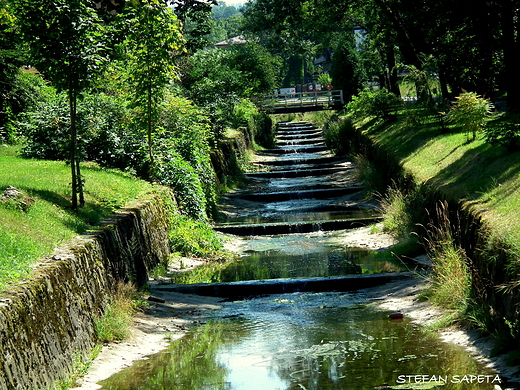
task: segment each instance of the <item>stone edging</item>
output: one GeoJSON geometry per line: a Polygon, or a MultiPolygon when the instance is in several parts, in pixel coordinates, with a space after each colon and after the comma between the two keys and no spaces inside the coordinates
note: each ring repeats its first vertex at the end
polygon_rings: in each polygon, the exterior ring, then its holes
{"type": "Polygon", "coordinates": [[[96,317],[103,312],[107,299],[112,293],[117,281],[134,281],[139,284],[147,280],[147,272],[169,256],[167,211],[160,195],[154,195],[148,200],[137,202],[105,221],[100,229],[78,237],[66,245],[56,249],[53,255],[43,259],[32,272],[31,277],[0,296],[0,389],[37,389],[52,388],[57,381],[67,378],[72,372],[74,363],[89,355],[96,342],[94,323],[96,317]]]}

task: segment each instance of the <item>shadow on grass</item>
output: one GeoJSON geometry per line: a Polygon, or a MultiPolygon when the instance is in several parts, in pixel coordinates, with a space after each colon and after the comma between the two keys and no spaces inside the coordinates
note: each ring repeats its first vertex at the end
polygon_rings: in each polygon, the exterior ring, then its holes
{"type": "MultiPolygon", "coordinates": [[[[485,193],[495,188],[501,183],[516,179],[520,173],[520,153],[514,153],[506,154],[504,148],[482,143],[481,145],[466,151],[461,157],[441,170],[430,183],[438,186],[442,185],[444,189],[449,191],[452,195],[458,198],[465,198],[470,201],[478,200],[485,193]]],[[[507,191],[504,189],[500,196],[505,198],[510,195],[515,189],[507,191]]]]}
{"type": "Polygon", "coordinates": [[[91,227],[99,225],[101,221],[109,216],[113,213],[114,209],[112,206],[99,203],[88,202],[77,210],[73,210],[71,207],[71,201],[69,197],[52,191],[38,189],[27,187],[22,187],[19,189],[25,192],[30,196],[34,198],[39,198],[56,206],[71,217],[62,221],[66,227],[79,234],[83,233],[91,227]]]}

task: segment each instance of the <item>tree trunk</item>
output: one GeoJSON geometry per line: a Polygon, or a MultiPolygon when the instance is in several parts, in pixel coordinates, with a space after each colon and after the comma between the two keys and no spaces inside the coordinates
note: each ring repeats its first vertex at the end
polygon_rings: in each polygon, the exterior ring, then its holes
{"type": "Polygon", "coordinates": [[[152,87],[151,83],[148,84],[147,99],[147,139],[149,148],[150,170],[150,179],[155,180],[156,173],[155,168],[155,164],[153,151],[152,130],[152,124],[153,120],[152,115],[152,87]]]}
{"type": "Polygon", "coordinates": [[[396,64],[395,57],[395,53],[393,47],[388,46],[386,52],[386,58],[388,66],[389,72],[389,90],[395,94],[400,97],[400,89],[398,83],[398,77],[396,64]]]}
{"type": "Polygon", "coordinates": [[[518,72],[518,68],[520,64],[518,57],[520,46],[519,39],[516,38],[516,20],[517,14],[515,5],[516,1],[510,0],[506,0],[502,6],[502,45],[504,54],[505,78],[507,81],[506,87],[507,91],[507,110],[516,113],[520,112],[520,76],[518,72]]]}
{"type": "Polygon", "coordinates": [[[84,194],[83,187],[83,180],[80,169],[80,158],[78,154],[76,157],[76,164],[77,168],[76,168],[79,197],[79,202],[80,206],[84,206],[85,204],[84,194]]]}
{"type": "Polygon", "coordinates": [[[447,100],[450,99],[450,95],[448,90],[448,86],[445,73],[444,68],[441,64],[439,67],[439,80],[441,92],[442,97],[447,100]]]}
{"type": "Polygon", "coordinates": [[[70,120],[70,160],[72,185],[72,209],[76,210],[78,207],[77,184],[77,167],[75,163],[76,159],[76,142],[77,138],[76,123],[76,98],[75,91],[71,88],[69,91],[69,98],[70,120]]]}

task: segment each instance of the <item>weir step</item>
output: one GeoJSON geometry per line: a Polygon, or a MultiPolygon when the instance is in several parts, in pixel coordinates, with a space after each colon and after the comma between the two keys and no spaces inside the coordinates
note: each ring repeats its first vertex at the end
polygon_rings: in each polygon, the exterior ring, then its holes
{"type": "Polygon", "coordinates": [[[343,161],[343,159],[339,157],[332,156],[332,157],[327,156],[327,157],[310,158],[304,159],[306,158],[300,159],[287,159],[267,161],[255,162],[253,163],[256,165],[281,166],[286,165],[311,165],[331,163],[335,163],[343,161]]]}
{"type": "Polygon", "coordinates": [[[330,231],[346,229],[352,229],[367,226],[381,221],[381,217],[371,217],[367,218],[344,219],[336,220],[308,221],[292,223],[282,222],[255,224],[225,225],[215,226],[214,229],[222,233],[230,234],[240,236],[251,236],[255,235],[259,236],[272,235],[303,233],[308,233],[320,231],[330,231]]]}
{"type": "Polygon", "coordinates": [[[301,145],[309,145],[324,144],[324,139],[321,137],[317,137],[319,138],[296,139],[278,140],[277,143],[278,146],[282,146],[301,145]]]}
{"type": "Polygon", "coordinates": [[[304,141],[302,140],[317,139],[323,139],[323,134],[320,130],[319,132],[314,132],[307,134],[293,134],[287,135],[279,133],[276,137],[277,142],[283,141],[294,140],[299,140],[304,141]]]}
{"type": "Polygon", "coordinates": [[[296,192],[289,192],[285,191],[266,193],[254,193],[237,195],[237,197],[247,200],[262,202],[268,202],[301,199],[322,199],[333,198],[351,194],[363,190],[364,186],[351,186],[353,187],[337,188],[331,188],[311,190],[304,190],[296,192]]]}
{"type": "Polygon", "coordinates": [[[346,170],[352,169],[354,166],[335,166],[333,165],[328,167],[320,167],[304,169],[296,170],[280,170],[265,172],[255,172],[246,174],[247,177],[264,178],[290,178],[312,176],[322,176],[346,170]]]}
{"type": "Polygon", "coordinates": [[[296,145],[292,144],[294,145],[289,145],[285,146],[275,149],[268,149],[260,151],[259,154],[265,154],[263,155],[274,154],[288,154],[305,153],[309,153],[322,152],[328,150],[324,144],[302,145],[296,145]]]}
{"type": "Polygon", "coordinates": [[[333,292],[331,291],[343,292],[354,291],[366,288],[373,287],[393,281],[402,280],[406,280],[417,276],[415,272],[396,272],[394,273],[368,274],[339,277],[324,277],[293,279],[272,279],[224,283],[180,284],[157,284],[153,286],[154,291],[174,292],[206,296],[212,296],[226,298],[243,298],[269,294],[276,294],[300,292],[333,292]]]}

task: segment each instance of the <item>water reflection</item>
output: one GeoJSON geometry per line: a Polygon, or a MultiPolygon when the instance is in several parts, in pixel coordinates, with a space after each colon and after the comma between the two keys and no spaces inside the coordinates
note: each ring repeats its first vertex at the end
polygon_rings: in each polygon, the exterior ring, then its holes
{"type": "Polygon", "coordinates": [[[393,256],[364,248],[352,247],[346,247],[337,243],[341,238],[341,232],[318,232],[306,234],[293,234],[273,236],[260,236],[243,238],[240,244],[240,251],[243,255],[239,260],[216,268],[213,264],[207,264],[208,272],[204,272],[204,268],[198,269],[191,273],[185,273],[175,276],[173,280],[177,283],[226,282],[288,278],[343,276],[355,274],[372,273],[398,272],[407,270],[407,266],[393,256]],[[197,280],[192,274],[203,275],[203,279],[197,280]]]}
{"type": "Polygon", "coordinates": [[[295,293],[228,303],[212,323],[193,328],[188,336],[173,343],[167,352],[152,356],[149,360],[138,362],[128,369],[115,375],[102,383],[103,389],[117,390],[192,389],[306,389],[310,390],[396,388],[400,376],[415,375],[435,376],[449,379],[445,384],[425,388],[493,390],[493,383],[450,383],[458,375],[495,375],[470,358],[462,348],[441,342],[437,338],[406,321],[395,323],[388,320],[388,313],[372,309],[360,294],[328,293],[311,294],[295,293]]]}

